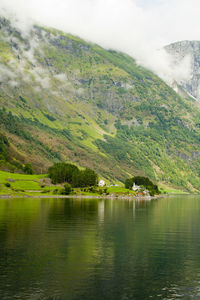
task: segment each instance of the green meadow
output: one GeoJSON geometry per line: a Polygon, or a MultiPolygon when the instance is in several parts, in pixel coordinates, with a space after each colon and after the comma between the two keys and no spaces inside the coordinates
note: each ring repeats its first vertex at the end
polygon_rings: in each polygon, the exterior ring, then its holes
{"type": "MultiPolygon", "coordinates": [[[[63,184],[52,185],[46,174],[38,175],[27,175],[0,171],[0,195],[21,196],[34,196],[39,195],[37,196],[52,195],[60,195],[60,193],[63,188],[63,184]]],[[[107,195],[116,195],[114,196],[130,195],[135,196],[136,194],[135,192],[127,189],[121,186],[111,186],[107,187],[101,187],[103,188],[98,187],[93,189],[87,188],[73,188],[72,195],[94,196],[107,195]]],[[[182,194],[183,191],[167,186],[161,185],[163,186],[159,186],[162,194],[182,194]]]]}

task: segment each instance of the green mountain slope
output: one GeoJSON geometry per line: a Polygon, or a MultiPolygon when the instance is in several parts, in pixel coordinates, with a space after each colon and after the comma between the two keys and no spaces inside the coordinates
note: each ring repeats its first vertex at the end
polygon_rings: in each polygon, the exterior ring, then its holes
{"type": "Polygon", "coordinates": [[[1,18],[0,23],[0,122],[1,130],[7,137],[22,163],[30,161],[37,172],[44,172],[53,162],[62,161],[73,162],[82,167],[91,167],[104,178],[122,182],[130,175],[140,174],[148,176],[152,179],[193,191],[200,190],[200,135],[199,120],[200,114],[198,105],[192,98],[183,99],[153,73],[137,65],[134,59],[124,54],[106,50],[98,46],[86,42],[78,38],[53,29],[42,28],[35,26],[30,34],[25,36],[5,19],[1,18]]]}

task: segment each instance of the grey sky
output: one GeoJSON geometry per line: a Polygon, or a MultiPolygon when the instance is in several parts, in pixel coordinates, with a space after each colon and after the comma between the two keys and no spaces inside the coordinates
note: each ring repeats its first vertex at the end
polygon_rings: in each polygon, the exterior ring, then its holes
{"type": "MultiPolygon", "coordinates": [[[[200,0],[1,0],[0,5],[0,12],[5,14],[9,11],[16,15],[20,22],[20,26],[27,30],[31,19],[38,23],[57,28],[62,30],[79,36],[87,40],[97,43],[106,48],[111,48],[125,52],[137,59],[139,63],[153,70],[163,78],[169,75],[171,71],[165,54],[161,52],[157,53],[157,49],[161,48],[165,45],[180,40],[192,40],[196,39],[200,40],[200,20],[199,16],[200,8],[200,0]]],[[[182,70],[179,71],[181,76],[182,70]]]]}
{"type": "Polygon", "coordinates": [[[149,8],[157,5],[163,2],[163,0],[136,0],[136,4],[137,2],[139,6],[140,5],[145,8],[149,8]]]}

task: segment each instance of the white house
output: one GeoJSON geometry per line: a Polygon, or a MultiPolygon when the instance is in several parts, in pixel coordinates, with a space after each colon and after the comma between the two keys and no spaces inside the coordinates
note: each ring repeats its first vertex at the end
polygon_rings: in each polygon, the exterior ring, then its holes
{"type": "Polygon", "coordinates": [[[103,187],[105,186],[105,181],[104,180],[100,180],[98,184],[98,186],[103,187]]]}
{"type": "Polygon", "coordinates": [[[137,191],[140,190],[140,186],[139,186],[134,183],[132,189],[133,191],[137,191]]]}

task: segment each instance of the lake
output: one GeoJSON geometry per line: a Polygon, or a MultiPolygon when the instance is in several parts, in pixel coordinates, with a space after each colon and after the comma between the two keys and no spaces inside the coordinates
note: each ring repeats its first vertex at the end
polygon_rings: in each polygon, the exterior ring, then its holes
{"type": "Polygon", "coordinates": [[[179,195],[150,201],[136,201],[99,199],[0,199],[0,299],[60,300],[65,299],[91,300],[100,299],[106,300],[145,299],[200,299],[200,196],[183,196],[179,195]]]}

